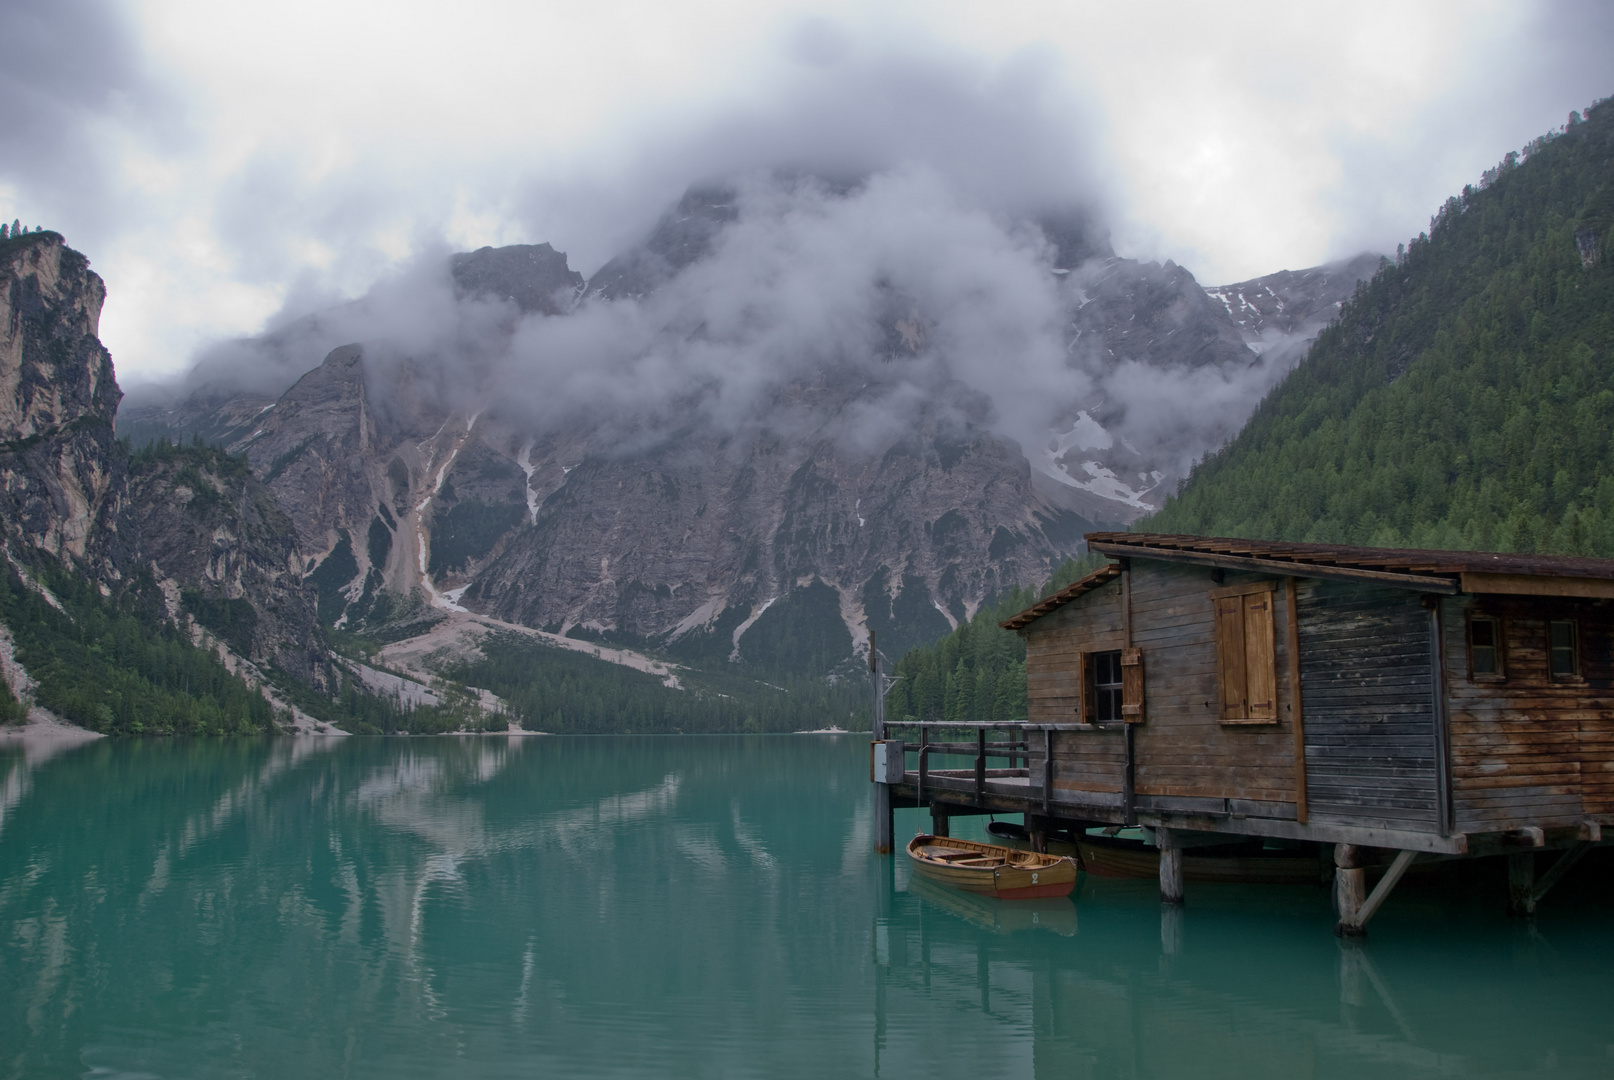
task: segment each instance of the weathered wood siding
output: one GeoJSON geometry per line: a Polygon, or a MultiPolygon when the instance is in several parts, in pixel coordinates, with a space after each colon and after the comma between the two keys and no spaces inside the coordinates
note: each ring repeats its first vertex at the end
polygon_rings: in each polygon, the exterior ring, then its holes
{"type": "MultiPolygon", "coordinates": [[[[1208,569],[1137,561],[1131,573],[1132,644],[1143,650],[1146,721],[1135,729],[1135,805],[1146,810],[1294,818],[1295,814],[1293,735],[1287,680],[1286,615],[1278,604],[1279,723],[1235,726],[1220,724],[1214,609],[1208,592],[1217,586],[1208,569]]],[[[1080,653],[1123,648],[1122,585],[1117,579],[1035,622],[1026,630],[1030,720],[1035,723],[1073,723],[1081,702],[1080,653]]],[[[1124,732],[1118,727],[1060,734],[1055,741],[1055,789],[1094,805],[1118,806],[1125,762],[1124,732]]],[[[1226,583],[1261,580],[1260,575],[1229,573],[1226,583]]]]}
{"type": "Polygon", "coordinates": [[[1434,706],[1428,614],[1416,592],[1332,581],[1302,580],[1297,591],[1309,806],[1312,820],[1419,831],[1437,831],[1434,706]]]}
{"type": "MultiPolygon", "coordinates": [[[[1136,733],[1135,782],[1141,808],[1216,813],[1230,812],[1225,799],[1264,804],[1230,808],[1258,816],[1294,818],[1295,812],[1293,732],[1287,679],[1286,618],[1281,581],[1276,596],[1278,723],[1251,725],[1221,724],[1215,616],[1210,592],[1218,587],[1208,568],[1134,560],[1131,573],[1133,642],[1144,656],[1147,720],[1136,733]]],[[[1225,586],[1272,579],[1261,575],[1227,572],[1225,586]]]]}
{"type": "Polygon", "coordinates": [[[1496,831],[1526,826],[1573,826],[1590,817],[1614,813],[1614,609],[1606,602],[1555,598],[1464,596],[1445,599],[1442,606],[1444,660],[1448,690],[1455,827],[1464,832],[1496,831]],[[1505,678],[1494,682],[1469,676],[1466,627],[1470,611],[1500,619],[1505,678]],[[1549,620],[1573,617],[1579,626],[1581,679],[1555,681],[1548,672],[1547,625],[1549,620]]]}
{"type": "MultiPolygon", "coordinates": [[[[1026,632],[1027,658],[1028,720],[1033,723],[1068,724],[1077,721],[1081,697],[1080,653],[1122,648],[1121,584],[1118,578],[1035,622],[1026,632]]],[[[1060,736],[1055,743],[1054,789],[1104,795],[1098,799],[1083,800],[1103,805],[1118,804],[1124,765],[1124,750],[1119,733],[1087,732],[1060,736]]]]}

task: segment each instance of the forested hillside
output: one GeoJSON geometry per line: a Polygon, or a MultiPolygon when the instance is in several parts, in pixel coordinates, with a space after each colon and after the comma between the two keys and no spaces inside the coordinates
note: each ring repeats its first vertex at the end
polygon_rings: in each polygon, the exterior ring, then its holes
{"type": "MultiPolygon", "coordinates": [[[[1423,233],[1359,290],[1293,373],[1259,406],[1250,422],[1226,448],[1206,459],[1160,512],[1133,525],[1136,531],[1393,546],[1614,555],[1614,174],[1614,101],[1606,101],[1488,171],[1480,185],[1448,200],[1423,233]]],[[[900,661],[887,715],[894,718],[1011,720],[1025,716],[1024,649],[1020,638],[995,624],[1076,576],[1074,564],[1040,590],[1015,590],[933,646],[912,650],[900,661]]]]}
{"type": "Polygon", "coordinates": [[[1477,187],[1443,205],[1430,228],[1358,292],[1292,375],[1272,393],[1228,447],[1204,461],[1162,512],[1136,526],[1141,531],[1410,547],[1529,551],[1614,556],[1614,265],[1609,255],[1614,202],[1614,102],[1603,102],[1557,135],[1532,142],[1525,159],[1513,153],[1477,187]]]}

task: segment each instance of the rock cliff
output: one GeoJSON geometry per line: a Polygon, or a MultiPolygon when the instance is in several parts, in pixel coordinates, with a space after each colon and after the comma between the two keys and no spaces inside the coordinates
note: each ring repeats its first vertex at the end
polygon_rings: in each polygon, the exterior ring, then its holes
{"type": "MultiPolygon", "coordinates": [[[[105,597],[153,580],[167,599],[169,616],[179,623],[190,615],[247,660],[273,665],[310,684],[321,685],[327,653],[307,584],[297,529],[243,461],[206,447],[162,447],[139,454],[131,464],[126,448],[115,439],[113,422],[121,397],[110,355],[96,336],[106,289],[83,255],[67,247],[59,234],[40,231],[0,242],[0,524],[8,559],[25,567],[43,553],[96,583],[105,597]]],[[[224,409],[192,406],[214,424],[240,404],[230,400],[224,409]]]]}
{"type": "Polygon", "coordinates": [[[38,548],[95,576],[114,576],[118,545],[116,524],[123,504],[123,462],[116,450],[113,423],[121,396],[114,377],[111,357],[96,336],[106,288],[81,254],[66,247],[60,234],[38,231],[0,242],[0,520],[7,544],[38,548]]]}
{"type": "Polygon", "coordinates": [[[241,656],[264,668],[272,665],[308,684],[323,684],[326,653],[311,591],[306,584],[296,530],[268,490],[252,476],[245,462],[210,447],[158,447],[136,454],[130,466],[123,530],[140,569],[149,570],[167,598],[173,616],[189,615],[241,656]]]}

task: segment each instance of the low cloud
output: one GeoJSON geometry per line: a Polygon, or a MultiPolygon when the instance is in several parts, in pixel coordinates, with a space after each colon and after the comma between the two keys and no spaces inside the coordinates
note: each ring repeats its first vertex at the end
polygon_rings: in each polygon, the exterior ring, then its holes
{"type": "Polygon", "coordinates": [[[8,183],[21,207],[4,217],[34,217],[24,223],[62,229],[66,217],[91,239],[115,228],[118,215],[126,210],[115,180],[117,163],[109,132],[126,125],[153,135],[173,116],[171,105],[146,75],[136,38],[120,7],[105,0],[10,0],[0,6],[0,41],[4,57],[0,73],[0,182],[8,183]]]}

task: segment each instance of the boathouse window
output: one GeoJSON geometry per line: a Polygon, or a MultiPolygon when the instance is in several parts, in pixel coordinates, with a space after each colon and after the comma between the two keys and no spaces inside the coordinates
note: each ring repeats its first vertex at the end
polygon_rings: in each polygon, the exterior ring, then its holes
{"type": "Polygon", "coordinates": [[[1088,684],[1091,688],[1089,722],[1108,723],[1122,721],[1123,676],[1120,650],[1089,653],[1088,684]]]}
{"type": "Polygon", "coordinates": [[[1468,625],[1469,660],[1471,677],[1477,680],[1493,680],[1503,678],[1505,673],[1501,631],[1499,620],[1491,616],[1476,615],[1470,617],[1468,625]]]}
{"type": "Polygon", "coordinates": [[[1549,670],[1554,679],[1576,679],[1580,674],[1577,626],[1575,620],[1554,620],[1549,623],[1549,670]]]}
{"type": "Polygon", "coordinates": [[[1214,605],[1220,693],[1220,721],[1225,722],[1275,722],[1278,718],[1276,696],[1277,683],[1273,610],[1274,581],[1215,589],[1210,594],[1214,605]]]}
{"type": "Polygon", "coordinates": [[[1080,712],[1082,723],[1142,722],[1144,718],[1142,653],[1138,648],[1082,653],[1083,706],[1080,712]]]}

